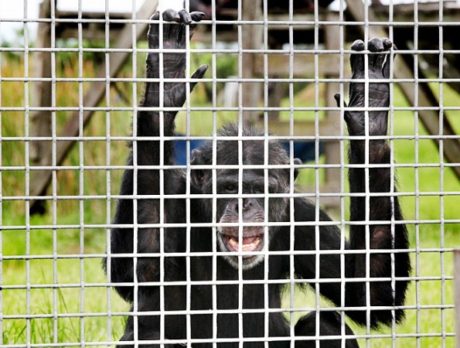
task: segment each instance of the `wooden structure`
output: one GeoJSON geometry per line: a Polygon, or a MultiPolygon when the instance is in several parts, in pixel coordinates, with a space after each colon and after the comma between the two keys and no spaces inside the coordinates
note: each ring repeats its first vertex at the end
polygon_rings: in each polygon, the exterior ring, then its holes
{"type": "MultiPolygon", "coordinates": [[[[400,84],[409,105],[428,106],[432,108],[418,111],[420,119],[429,133],[433,135],[455,135],[454,130],[445,113],[438,110],[440,104],[427,83],[418,81],[418,91],[414,90],[414,84],[400,84]]],[[[336,50],[340,49],[340,25],[321,25],[317,38],[322,49],[336,50]]],[[[258,49],[262,47],[263,37],[263,25],[241,25],[243,49],[258,49]]],[[[247,78],[263,76],[263,54],[244,53],[242,77],[247,78]]],[[[322,55],[318,70],[321,78],[339,78],[339,54],[322,55]]],[[[262,93],[255,83],[242,83],[242,107],[252,107],[262,105],[262,93]]],[[[340,118],[337,111],[328,111],[319,126],[319,135],[340,135],[340,118]]],[[[290,76],[288,57],[270,53],[268,57],[269,72],[270,76],[290,76]]],[[[50,112],[44,111],[33,115],[32,136],[50,136],[50,112]]],[[[41,141],[33,143],[32,150],[34,165],[51,165],[50,143],[41,141]]],[[[44,195],[51,180],[51,171],[34,172],[31,184],[32,196],[44,195]]],[[[364,23],[366,18],[362,0],[347,0],[348,6],[345,13],[347,21],[364,23]]],[[[270,48],[279,47],[287,42],[288,25],[269,26],[268,31],[270,48]]],[[[91,107],[97,106],[104,96],[106,86],[105,82],[93,82],[85,98],[85,106],[91,107]]],[[[456,138],[445,138],[443,147],[445,158],[452,163],[460,163],[460,141],[456,138]]],[[[294,43],[311,44],[315,41],[315,25],[299,26],[295,25],[294,43]]],[[[242,20],[262,20],[261,0],[254,1],[243,1],[242,20]]],[[[414,78],[414,65],[410,55],[403,55],[403,59],[394,68],[394,78],[414,78]]],[[[116,48],[132,48],[132,24],[114,27],[118,30],[116,48]]],[[[295,60],[292,73],[294,77],[304,77],[311,76],[315,70],[314,60],[295,60]]],[[[331,140],[324,143],[326,164],[340,164],[340,146],[338,141],[331,140]]],[[[51,81],[45,81],[40,84],[36,94],[38,106],[51,106],[51,81]]],[[[270,132],[279,135],[289,135],[289,123],[279,119],[276,112],[270,112],[270,132]]],[[[327,169],[325,192],[339,192],[340,169],[327,169]]],[[[129,52],[110,56],[110,77],[116,76],[129,56],[129,52]]],[[[314,135],[316,131],[314,123],[305,121],[295,121],[294,135],[314,135]]],[[[388,8],[380,5],[368,8],[367,21],[376,22],[378,18],[388,18],[388,8]]],[[[60,136],[77,136],[79,131],[79,113],[76,111],[60,136]]],[[[332,95],[340,90],[339,84],[335,82],[325,84],[324,106],[336,106],[332,95]]],[[[50,22],[41,22],[39,31],[40,35],[38,47],[50,47],[50,22]]],[[[74,142],[69,140],[58,143],[55,165],[61,165],[74,142]]],[[[439,4],[419,4],[419,17],[436,18],[439,4]]],[[[146,2],[136,15],[136,19],[148,19],[157,7],[157,0],[146,2]]],[[[394,5],[394,14],[413,21],[413,5],[394,5]]],[[[349,41],[357,37],[363,37],[363,26],[343,26],[345,37],[349,41]]],[[[40,76],[50,77],[50,53],[43,53],[39,70],[40,76]]],[[[446,18],[460,18],[460,8],[445,0],[444,2],[446,18]]],[[[367,27],[370,37],[377,36],[381,37],[388,36],[385,25],[379,26],[374,24],[367,27]]],[[[222,35],[218,36],[219,40],[238,42],[238,36],[236,28],[227,25],[228,30],[222,35]]],[[[269,101],[269,106],[279,106],[283,90],[274,86],[274,92],[269,101]]],[[[339,21],[339,14],[321,10],[319,17],[321,21],[339,21]]],[[[148,23],[137,23],[135,40],[142,40],[148,23]]],[[[312,14],[295,12],[294,21],[298,20],[314,22],[315,18],[312,14]]],[[[411,27],[393,27],[394,36],[399,38],[407,34],[410,42],[410,35],[405,32],[411,27]]],[[[244,120],[250,123],[260,122],[256,112],[244,112],[244,120]]],[[[49,0],[42,3],[41,18],[50,18],[49,0]]],[[[288,16],[284,14],[269,14],[269,20],[277,19],[288,20],[288,16]]],[[[83,116],[84,126],[90,121],[93,112],[87,110],[83,116]]],[[[32,200],[32,209],[39,212],[42,208],[39,201],[32,200]]],[[[56,33],[66,37],[69,29],[56,27],[56,33]]],[[[338,198],[327,201],[322,199],[320,203],[331,206],[337,204],[338,198]]],[[[419,78],[424,76],[423,70],[419,65],[417,72],[419,78]]],[[[452,167],[456,175],[460,178],[460,167],[452,167]]],[[[237,17],[237,13],[229,12],[229,16],[237,17]]],[[[453,88],[460,92],[459,83],[453,88]]],[[[437,31],[436,27],[431,26],[431,31],[437,31]]],[[[99,34],[95,26],[95,38],[99,34]]],[[[435,139],[436,145],[440,141],[435,139]]]]}
{"type": "MultiPolygon", "coordinates": [[[[32,164],[43,166],[52,165],[51,142],[38,141],[31,144],[32,164]]],[[[46,110],[32,115],[32,136],[47,137],[51,136],[51,112],[46,110]]],[[[36,171],[32,177],[31,188],[31,196],[37,196],[45,195],[52,178],[52,171],[36,171]]],[[[85,105],[90,108],[95,107],[101,102],[105,94],[106,88],[106,81],[97,81],[91,83],[89,90],[84,97],[85,105]]],[[[119,49],[130,49],[133,44],[133,26],[127,23],[124,27],[120,28],[114,48],[119,49]]],[[[110,77],[116,77],[130,56],[129,50],[110,56],[110,77]]],[[[52,85],[50,79],[42,82],[38,85],[37,91],[39,106],[51,106],[51,93],[52,85]]],[[[58,136],[69,137],[76,137],[79,133],[79,126],[80,112],[75,112],[71,117],[63,132],[58,136]]],[[[134,17],[139,20],[146,20],[151,17],[158,5],[158,0],[148,0],[144,4],[134,17]]],[[[56,165],[62,164],[75,141],[71,140],[57,142],[56,165]]],[[[50,47],[51,23],[42,21],[39,28],[39,41],[40,47],[50,47]]],[[[51,77],[51,58],[49,53],[44,53],[39,68],[40,77],[51,77]]],[[[135,36],[136,41],[144,38],[148,27],[148,22],[136,23],[135,36]]],[[[41,5],[40,18],[50,18],[51,14],[50,1],[44,0],[41,5]]],[[[32,200],[31,207],[31,212],[44,212],[43,202],[39,200],[32,200]]],[[[87,125],[93,115],[94,111],[84,111],[83,116],[83,126],[87,125]]],[[[99,77],[105,78],[105,71],[101,71],[99,77]]]]}

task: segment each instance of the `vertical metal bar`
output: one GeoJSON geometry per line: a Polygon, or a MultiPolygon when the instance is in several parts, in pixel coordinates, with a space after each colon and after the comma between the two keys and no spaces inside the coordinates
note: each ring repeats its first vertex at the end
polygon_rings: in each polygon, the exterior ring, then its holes
{"type": "Polygon", "coordinates": [[[445,146],[444,141],[444,120],[445,116],[444,111],[444,83],[443,79],[444,75],[443,71],[444,63],[444,33],[443,29],[444,11],[444,0],[440,0],[439,3],[439,29],[438,43],[439,47],[439,79],[442,83],[439,83],[439,134],[440,138],[439,143],[439,158],[440,170],[439,174],[440,180],[439,184],[440,202],[440,250],[441,302],[441,329],[442,347],[446,348],[446,324],[445,320],[446,314],[445,310],[446,302],[445,256],[445,228],[444,215],[445,213],[444,204],[444,150],[445,146]]]}
{"type": "MultiPolygon", "coordinates": [[[[3,215],[4,204],[3,199],[4,192],[3,191],[3,172],[4,171],[0,170],[0,226],[4,226],[3,215]]],[[[3,114],[1,106],[0,109],[0,165],[3,169],[4,164],[3,147],[3,114]]],[[[4,53],[0,51],[0,106],[3,105],[3,94],[2,92],[3,88],[2,84],[3,70],[3,61],[4,53]]],[[[4,266],[3,255],[3,249],[0,252],[0,286],[3,286],[4,280],[3,270],[4,266]]],[[[4,320],[3,315],[0,315],[0,337],[2,337],[1,341],[3,344],[4,326],[4,320]]],[[[4,313],[4,302],[3,291],[0,291],[0,313],[4,313]]],[[[0,246],[3,246],[3,229],[0,229],[0,246]]],[[[0,33],[2,29],[1,21],[0,24],[0,33]]]]}
{"type": "Polygon", "coordinates": [[[365,138],[364,161],[365,203],[364,207],[365,211],[365,276],[366,280],[365,284],[366,304],[366,347],[370,347],[370,339],[371,331],[370,327],[371,323],[371,317],[370,310],[371,306],[370,299],[370,232],[370,190],[369,181],[370,177],[369,168],[369,150],[370,146],[369,129],[369,57],[368,53],[369,29],[369,10],[370,0],[364,0],[363,4],[364,8],[364,40],[366,53],[364,56],[365,90],[364,101],[364,118],[365,138]]]}
{"type": "MultiPolygon", "coordinates": [[[[392,139],[394,134],[394,112],[393,108],[394,102],[394,89],[393,83],[389,83],[389,110],[387,111],[389,120],[388,133],[391,137],[388,141],[390,148],[390,190],[389,188],[391,211],[390,221],[391,243],[391,248],[395,250],[395,184],[396,180],[394,162],[395,164],[394,143],[392,139]]],[[[395,253],[390,253],[391,271],[391,289],[394,297],[396,287],[395,276],[395,253]]],[[[396,348],[396,330],[395,311],[393,307],[391,310],[392,319],[391,324],[392,348],[396,348]]],[[[390,73],[389,78],[393,79],[393,72],[394,52],[391,48],[387,64],[390,64],[390,73]]],[[[394,21],[393,14],[393,0],[388,3],[389,8],[388,21],[390,22],[394,21]]],[[[390,40],[393,40],[393,26],[389,26],[388,31],[390,40]]]]}
{"type": "MultiPolygon", "coordinates": [[[[57,123],[56,114],[57,96],[56,75],[57,71],[56,66],[56,53],[53,49],[51,56],[51,88],[51,104],[52,108],[51,119],[51,132],[52,140],[51,163],[53,167],[52,174],[52,205],[51,209],[53,230],[52,228],[53,249],[52,253],[53,257],[52,265],[53,269],[53,295],[53,343],[58,344],[58,333],[59,329],[58,324],[59,305],[58,300],[58,294],[59,288],[56,286],[59,284],[57,263],[58,261],[58,237],[56,225],[57,225],[57,206],[58,196],[57,189],[58,185],[57,176],[57,123]]],[[[52,49],[56,48],[56,5],[55,1],[51,1],[51,47],[52,49]]]]}
{"type": "Polygon", "coordinates": [[[455,325],[456,343],[456,348],[460,348],[460,249],[456,249],[458,250],[454,250],[454,283],[455,287],[454,290],[455,312],[455,317],[456,321],[455,325]]]}
{"type": "Polygon", "coordinates": [[[162,15],[160,13],[159,20],[159,97],[159,105],[160,109],[159,116],[159,127],[160,125],[159,134],[160,138],[159,145],[159,163],[161,167],[159,179],[160,209],[159,219],[160,223],[160,236],[159,240],[160,246],[160,305],[160,339],[165,341],[165,327],[166,323],[165,312],[165,289],[164,285],[165,275],[164,269],[165,265],[165,255],[164,248],[165,244],[164,240],[165,236],[164,223],[164,214],[160,213],[164,211],[164,172],[163,167],[165,163],[164,154],[164,109],[164,94],[165,90],[164,79],[164,38],[163,34],[164,30],[164,24],[162,15]]]}
{"type": "MultiPolygon", "coordinates": [[[[212,38],[212,104],[213,108],[212,115],[212,189],[213,196],[212,203],[212,222],[214,226],[217,222],[217,171],[215,167],[217,164],[217,114],[216,110],[217,104],[217,59],[215,51],[217,47],[217,35],[216,0],[211,0],[212,22],[211,32],[212,38]]],[[[217,348],[218,326],[217,284],[216,286],[217,276],[217,228],[213,226],[212,231],[212,278],[213,282],[212,291],[212,328],[213,348],[217,348]]]]}
{"type": "MultiPolygon", "coordinates": [[[[289,259],[289,274],[290,278],[289,297],[290,298],[289,305],[290,343],[291,346],[295,346],[295,329],[294,320],[295,318],[293,310],[295,306],[295,289],[296,287],[294,282],[295,276],[295,263],[294,259],[295,241],[295,217],[294,198],[291,196],[289,200],[289,205],[290,212],[289,221],[291,222],[290,231],[290,241],[289,250],[290,254],[289,259]]],[[[293,137],[294,131],[295,111],[294,100],[294,85],[292,82],[294,75],[294,59],[295,55],[294,38],[293,18],[294,8],[294,0],[289,0],[289,7],[288,14],[290,23],[288,27],[289,33],[289,79],[291,80],[289,83],[289,135],[293,137]]],[[[291,166],[294,162],[294,143],[291,139],[289,142],[289,155],[291,166]]],[[[290,184],[289,191],[291,195],[295,191],[294,184],[294,171],[292,167],[290,169],[290,184]]]]}
{"type": "MultiPolygon", "coordinates": [[[[138,175],[139,171],[138,164],[138,148],[137,119],[138,115],[137,98],[137,84],[136,80],[137,76],[137,62],[136,21],[137,16],[136,9],[136,0],[132,0],[132,17],[133,22],[131,26],[132,52],[132,66],[131,75],[133,79],[132,89],[133,127],[132,131],[133,137],[132,143],[133,163],[133,194],[135,197],[133,200],[133,303],[132,307],[133,323],[133,333],[134,347],[138,348],[139,344],[139,282],[137,272],[138,259],[139,255],[138,250],[139,229],[138,218],[138,205],[139,203],[137,198],[138,192],[138,175]]],[[[162,35],[159,36],[160,48],[162,41],[162,35]]],[[[162,91],[160,88],[160,100],[162,100],[162,91]]],[[[160,71],[162,71],[161,64],[161,57],[160,60],[160,71]]],[[[160,26],[160,34],[161,32],[161,24],[160,26]]]]}
{"type": "MultiPolygon", "coordinates": [[[[29,135],[29,123],[30,119],[29,104],[29,83],[26,81],[29,76],[29,38],[28,23],[25,21],[28,17],[28,4],[27,0],[23,0],[23,16],[24,20],[23,25],[24,35],[24,51],[23,55],[24,67],[24,84],[23,88],[24,94],[24,105],[25,109],[24,116],[24,134],[26,139],[29,135]]],[[[26,261],[26,314],[28,315],[32,314],[31,303],[31,266],[29,257],[26,261]]],[[[30,196],[30,143],[26,140],[24,157],[26,169],[25,170],[25,195],[30,196]]],[[[27,199],[25,202],[26,246],[26,255],[30,257],[31,251],[31,242],[30,219],[30,203],[27,199]]],[[[30,346],[32,335],[32,322],[29,317],[26,321],[26,332],[27,346],[30,346]]]]}
{"type": "MultiPolygon", "coordinates": [[[[243,202],[241,198],[243,178],[243,171],[242,167],[243,163],[243,144],[242,140],[244,123],[244,107],[246,106],[244,102],[244,84],[239,80],[238,110],[239,108],[238,119],[238,197],[238,223],[238,287],[238,332],[239,348],[243,348],[243,316],[242,312],[243,306],[243,284],[242,261],[242,257],[241,253],[242,247],[242,239],[243,229],[242,224],[243,220],[241,207],[243,202]]],[[[241,25],[238,25],[238,75],[239,79],[242,79],[244,75],[243,32],[241,25]]],[[[242,0],[238,0],[238,21],[241,21],[243,17],[243,3],[247,3],[242,0]]]]}
{"type": "MultiPolygon", "coordinates": [[[[78,91],[79,119],[79,138],[78,142],[79,158],[79,192],[80,196],[83,196],[85,192],[84,187],[84,140],[81,139],[84,137],[84,124],[83,120],[84,112],[83,110],[84,106],[83,76],[83,45],[82,12],[82,0],[78,0],[78,78],[79,76],[78,91]]],[[[85,214],[84,203],[84,199],[79,199],[79,220],[80,228],[79,232],[80,242],[79,241],[80,246],[79,251],[82,256],[84,253],[85,214]]],[[[85,307],[84,258],[80,256],[80,303],[79,307],[81,313],[84,313],[85,307]]],[[[80,317],[80,343],[83,348],[85,342],[85,316],[80,317]]]]}
{"type": "MultiPolygon", "coordinates": [[[[268,0],[263,0],[263,48],[264,52],[263,57],[264,85],[263,83],[263,102],[264,110],[263,114],[264,126],[263,128],[264,132],[264,163],[265,167],[264,172],[264,222],[269,222],[269,215],[268,213],[270,209],[269,205],[270,203],[268,198],[269,192],[269,172],[268,168],[269,162],[269,136],[268,113],[266,110],[269,104],[269,85],[268,62],[268,57],[267,53],[268,47],[268,0]]],[[[268,286],[270,257],[269,254],[269,227],[264,225],[264,249],[265,253],[264,258],[264,341],[265,348],[269,348],[269,321],[270,317],[269,308],[269,290],[268,286]]]]}
{"type": "MultiPolygon", "coordinates": [[[[316,348],[319,348],[321,344],[320,327],[320,311],[321,307],[320,286],[319,279],[320,281],[320,229],[319,225],[320,217],[320,174],[319,170],[320,164],[320,154],[319,150],[320,146],[320,126],[318,107],[319,109],[319,58],[316,53],[314,56],[314,69],[315,91],[315,97],[314,101],[315,109],[314,115],[315,129],[315,223],[315,276],[314,282],[315,296],[315,310],[316,314],[315,319],[315,340],[316,348]]],[[[318,0],[314,0],[314,51],[317,52],[319,48],[319,11],[318,0]]]]}
{"type": "MultiPolygon", "coordinates": [[[[186,261],[186,279],[187,283],[186,290],[186,309],[187,313],[186,318],[186,332],[187,346],[191,346],[192,332],[191,319],[191,300],[192,296],[191,277],[191,259],[190,254],[191,250],[191,207],[190,196],[191,192],[190,177],[191,173],[190,166],[190,140],[188,140],[186,142],[186,162],[187,166],[186,171],[186,221],[187,225],[186,232],[186,250],[187,254],[186,261]]],[[[187,139],[190,139],[190,125],[191,121],[190,102],[190,83],[188,79],[185,87],[186,91],[186,133],[187,139]]],[[[185,76],[187,79],[191,76],[190,67],[190,28],[188,25],[185,27],[186,43],[185,51],[186,59],[185,76]]],[[[189,12],[189,2],[185,0],[185,9],[189,12]]]]}
{"type": "MultiPolygon", "coordinates": [[[[421,273],[420,264],[420,223],[415,223],[415,239],[416,243],[415,248],[415,278],[416,276],[415,287],[416,317],[416,344],[417,348],[420,348],[421,344],[420,336],[421,322],[420,303],[421,297],[420,293],[421,289],[421,285],[418,279],[421,273]]],[[[419,173],[420,175],[419,166],[419,115],[417,109],[414,110],[414,164],[415,206],[415,220],[418,221],[420,217],[419,173]]],[[[414,106],[419,107],[419,96],[418,92],[419,87],[418,62],[419,57],[416,53],[414,56],[413,72],[414,76],[414,106]]],[[[414,50],[418,50],[419,46],[418,37],[419,33],[418,18],[418,1],[414,1],[414,50]]],[[[393,73],[390,77],[393,78],[393,73]]]]}
{"type": "MultiPolygon", "coordinates": [[[[344,141],[340,140],[339,144],[340,150],[340,181],[339,185],[340,199],[340,261],[340,280],[341,284],[340,305],[345,308],[346,300],[345,295],[346,289],[346,261],[345,257],[346,243],[345,208],[345,170],[344,141]]],[[[345,29],[343,24],[344,18],[345,0],[339,0],[339,22],[341,23],[339,29],[339,79],[343,80],[345,75],[344,70],[344,55],[345,29]]],[[[344,136],[344,110],[343,106],[344,94],[344,83],[338,83],[341,105],[339,120],[340,126],[340,135],[344,136]]],[[[342,348],[346,348],[346,340],[342,338],[346,336],[346,320],[345,311],[341,310],[339,313],[341,322],[341,337],[342,335],[341,346],[342,348]]]]}
{"type": "MultiPolygon", "coordinates": [[[[105,9],[104,13],[105,25],[104,29],[105,47],[107,51],[105,54],[105,81],[106,85],[105,90],[106,93],[105,98],[106,106],[111,107],[110,88],[110,27],[109,0],[105,0],[105,9]]],[[[106,166],[110,168],[111,162],[111,115],[110,111],[106,111],[105,116],[106,128],[105,132],[106,140],[106,147],[105,151],[106,157],[106,166]]],[[[106,180],[106,224],[108,225],[112,222],[111,201],[111,170],[107,168],[105,172],[106,180]]],[[[107,285],[106,290],[107,312],[107,322],[106,326],[107,334],[107,341],[111,342],[113,337],[112,332],[112,304],[111,287],[107,285]]],[[[106,279],[109,284],[112,282],[111,275],[111,232],[110,228],[106,228],[106,271],[107,275],[106,279]]]]}

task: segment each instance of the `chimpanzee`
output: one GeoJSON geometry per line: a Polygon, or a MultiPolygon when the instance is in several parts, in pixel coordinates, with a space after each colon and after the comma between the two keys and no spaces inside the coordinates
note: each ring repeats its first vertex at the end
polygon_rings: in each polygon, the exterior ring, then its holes
{"type": "MultiPolygon", "coordinates": [[[[111,254],[105,265],[120,296],[132,304],[134,313],[128,319],[122,341],[135,341],[141,347],[185,345],[188,339],[195,346],[210,346],[217,340],[220,347],[237,347],[240,341],[247,347],[262,347],[267,340],[270,347],[288,347],[295,341],[295,347],[313,347],[320,338],[320,347],[358,347],[354,334],[337,310],[322,308],[301,318],[292,329],[280,308],[283,287],[294,274],[298,282],[310,285],[337,306],[351,320],[373,328],[401,320],[410,267],[406,231],[397,197],[392,195],[394,184],[390,170],[390,148],[384,137],[387,133],[387,110],[389,103],[389,82],[384,80],[389,78],[391,41],[387,39],[372,39],[366,44],[358,39],[352,46],[351,64],[354,82],[350,83],[350,102],[344,117],[351,137],[349,154],[350,214],[350,233],[348,242],[328,215],[304,198],[289,198],[290,186],[296,175],[292,167],[301,163],[292,159],[280,143],[259,138],[263,133],[253,129],[229,125],[220,130],[215,144],[209,142],[192,152],[189,171],[173,168],[173,142],[176,111],[158,111],[159,106],[181,108],[186,100],[186,82],[170,80],[185,77],[186,53],[175,51],[164,52],[162,65],[158,51],[151,50],[147,58],[147,79],[145,95],[136,119],[136,137],[121,184],[121,196],[114,221],[117,226],[111,233],[111,254]],[[365,103],[365,70],[370,80],[365,103]],[[379,109],[367,112],[358,109],[367,105],[379,109]],[[160,65],[166,82],[160,87],[160,65]],[[217,193],[214,206],[212,192],[217,193]],[[238,141],[240,135],[249,137],[238,141]]],[[[204,13],[168,10],[163,13],[163,47],[169,49],[185,49],[187,25],[202,20],[204,13]]],[[[148,34],[149,49],[158,49],[160,37],[160,13],[155,13],[148,34]]],[[[202,65],[192,76],[191,90],[208,68],[202,65]]]]}

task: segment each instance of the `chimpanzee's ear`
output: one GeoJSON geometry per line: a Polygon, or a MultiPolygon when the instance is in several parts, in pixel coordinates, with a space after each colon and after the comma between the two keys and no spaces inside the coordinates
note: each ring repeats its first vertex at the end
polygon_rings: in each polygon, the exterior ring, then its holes
{"type": "Polygon", "coordinates": [[[192,167],[191,172],[191,185],[200,190],[202,189],[202,185],[204,180],[205,172],[203,169],[193,169],[194,164],[195,165],[200,165],[205,164],[205,163],[202,152],[200,149],[193,149],[191,154],[191,158],[190,163],[192,167]]]}
{"type": "MultiPolygon", "coordinates": [[[[301,165],[303,163],[301,159],[297,158],[294,158],[293,164],[296,165],[301,165]]],[[[294,171],[294,180],[296,179],[299,173],[299,169],[297,168],[295,168],[294,171]]]]}

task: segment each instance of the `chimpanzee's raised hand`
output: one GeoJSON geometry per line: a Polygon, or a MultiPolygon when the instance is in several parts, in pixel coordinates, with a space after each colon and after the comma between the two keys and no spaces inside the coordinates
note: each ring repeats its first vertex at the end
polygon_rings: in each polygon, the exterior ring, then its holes
{"type": "MultiPolygon", "coordinates": [[[[164,83],[162,105],[160,105],[160,69],[162,69],[162,77],[169,79],[181,79],[185,77],[186,59],[186,26],[200,21],[205,14],[197,12],[166,10],[162,15],[162,36],[160,36],[160,12],[154,13],[148,33],[148,42],[150,50],[147,59],[147,78],[152,80],[147,81],[141,108],[136,115],[136,133],[137,139],[132,142],[131,152],[127,164],[139,166],[137,173],[132,169],[128,169],[124,172],[120,195],[125,196],[131,195],[135,192],[139,195],[159,195],[162,188],[166,194],[183,186],[180,174],[175,169],[165,173],[163,183],[160,176],[163,170],[142,168],[142,166],[157,166],[164,163],[174,163],[173,141],[162,142],[145,138],[174,135],[174,121],[177,111],[164,111],[162,114],[156,110],[149,110],[148,107],[182,107],[185,101],[187,84],[183,81],[174,80],[164,83]],[[153,50],[161,48],[170,49],[177,49],[182,51],[161,53],[153,50]],[[160,67],[160,54],[163,54],[163,63],[160,67]],[[164,40],[160,46],[160,39],[164,40]]],[[[158,258],[141,257],[137,260],[136,267],[133,258],[124,258],[110,257],[111,278],[114,282],[134,284],[134,272],[138,272],[138,282],[158,281],[160,272],[158,258]]],[[[160,233],[158,229],[150,228],[139,228],[136,250],[134,246],[134,229],[114,228],[111,232],[111,252],[116,253],[133,253],[134,249],[141,253],[155,253],[160,251],[160,233]]],[[[160,201],[155,199],[145,199],[138,202],[136,212],[131,198],[121,199],[118,203],[116,216],[114,220],[116,224],[133,224],[133,218],[137,213],[139,223],[158,223],[160,219],[160,201]]],[[[153,339],[160,336],[159,331],[151,330],[149,324],[153,317],[146,316],[139,320],[139,327],[148,327],[145,331],[139,330],[139,339],[153,339]]],[[[144,295],[153,289],[139,286],[138,298],[149,298],[138,305],[138,310],[153,310],[155,296],[144,295]]],[[[132,302],[134,297],[134,286],[117,286],[117,291],[126,300],[132,302]]],[[[133,340],[134,336],[133,321],[129,319],[123,340],[133,340]]],[[[191,77],[198,79],[202,77],[208,67],[202,66],[191,77]]],[[[190,89],[194,88],[194,83],[190,83],[190,89]]]]}
{"type": "MultiPolygon", "coordinates": [[[[185,78],[186,56],[185,49],[186,47],[186,26],[199,21],[205,16],[203,12],[195,12],[189,13],[185,10],[177,11],[171,9],[163,12],[163,48],[184,50],[183,52],[172,52],[163,54],[163,62],[162,67],[160,67],[160,56],[159,52],[149,52],[147,59],[147,78],[160,78],[160,68],[163,70],[163,78],[185,78]]],[[[186,83],[182,82],[168,82],[164,84],[164,95],[163,106],[168,107],[180,107],[184,104],[186,96],[186,83]]],[[[158,82],[147,83],[147,88],[143,105],[146,106],[159,106],[159,93],[160,87],[158,82]]],[[[160,48],[160,30],[158,21],[150,25],[148,33],[148,43],[150,49],[156,49],[160,48]]],[[[203,64],[192,76],[192,78],[202,78],[208,67],[203,64]]],[[[156,12],[151,19],[156,21],[160,19],[160,13],[156,12]]],[[[196,83],[190,83],[190,91],[194,88],[196,83]]],[[[190,26],[190,35],[193,31],[193,26],[190,26]]],[[[176,111],[171,114],[175,115],[176,111]]]]}
{"type": "MultiPolygon", "coordinates": [[[[367,107],[384,109],[379,111],[345,111],[345,118],[350,136],[366,135],[365,122],[368,113],[368,133],[371,137],[366,148],[364,140],[350,139],[349,162],[352,166],[348,170],[350,193],[360,193],[350,198],[350,220],[360,222],[367,221],[382,221],[382,225],[375,223],[370,225],[354,224],[350,226],[349,250],[386,249],[407,249],[408,245],[406,228],[404,224],[395,224],[394,228],[388,222],[393,220],[404,220],[401,211],[397,197],[389,197],[396,189],[390,167],[392,161],[390,144],[382,139],[372,139],[372,136],[382,136],[387,134],[388,111],[384,110],[389,106],[389,82],[383,80],[389,78],[391,60],[390,51],[394,46],[390,40],[377,38],[369,41],[367,45],[369,52],[364,52],[365,46],[363,41],[359,40],[353,43],[351,56],[352,80],[349,91],[350,107],[365,107],[367,94],[367,107]],[[366,84],[355,79],[372,79],[366,93],[366,84]],[[375,192],[386,192],[388,196],[371,195],[375,192]],[[377,165],[364,169],[363,165],[368,163],[377,165]],[[367,55],[367,69],[365,69],[365,54],[367,55]]],[[[365,309],[369,302],[371,306],[379,306],[383,303],[391,303],[397,306],[403,304],[408,283],[405,279],[410,273],[410,263],[408,253],[397,253],[393,256],[387,253],[374,253],[367,259],[365,254],[360,252],[356,254],[350,253],[346,258],[346,277],[365,278],[369,269],[371,279],[396,277],[396,282],[389,281],[349,282],[346,288],[346,306],[364,308],[361,310],[346,313],[357,322],[364,324],[369,323],[368,314],[365,309]],[[397,266],[393,271],[391,266],[393,257],[397,266]],[[370,291],[366,290],[369,285],[370,291]]],[[[402,320],[403,311],[399,309],[391,311],[370,310],[370,326],[376,326],[380,323],[388,324],[402,320]]],[[[336,100],[340,105],[340,95],[335,95],[336,100]]]]}
{"type": "MultiPolygon", "coordinates": [[[[393,45],[389,39],[374,38],[368,42],[368,50],[371,52],[368,56],[368,67],[367,71],[369,79],[388,79],[390,70],[391,61],[389,52],[393,45]]],[[[368,101],[368,107],[389,107],[389,82],[369,82],[368,101]]],[[[369,135],[387,135],[387,117],[388,113],[386,110],[369,112],[369,135]]],[[[350,135],[365,135],[365,112],[357,111],[348,111],[344,113],[348,129],[350,135]]],[[[349,90],[349,107],[365,107],[365,82],[351,82],[349,90]]],[[[353,53],[350,58],[352,73],[352,79],[365,79],[365,56],[361,53],[353,53]]],[[[363,40],[356,40],[352,45],[351,49],[357,52],[362,52],[365,48],[363,40]]],[[[338,105],[340,106],[340,95],[335,96],[338,105]]]]}

